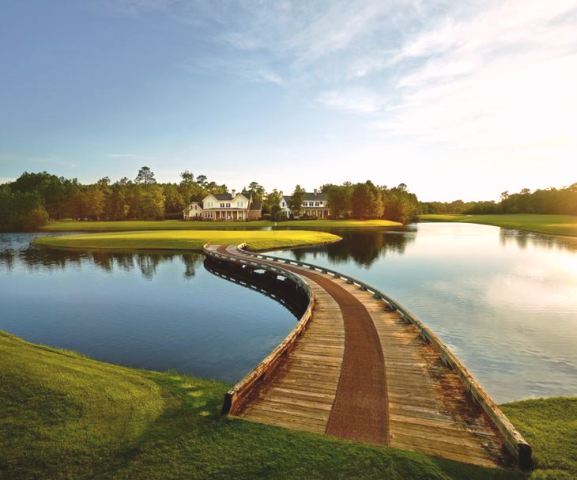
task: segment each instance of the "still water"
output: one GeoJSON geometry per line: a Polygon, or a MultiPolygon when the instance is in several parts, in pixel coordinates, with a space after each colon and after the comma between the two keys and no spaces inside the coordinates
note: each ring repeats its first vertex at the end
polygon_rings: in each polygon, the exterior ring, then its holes
{"type": "Polygon", "coordinates": [[[203,268],[203,255],[173,253],[79,254],[28,247],[32,236],[25,234],[0,234],[0,329],[12,333],[30,341],[78,351],[98,359],[126,365],[163,371],[173,369],[190,374],[233,382],[239,379],[271,351],[294,326],[295,318],[290,312],[270,298],[216,277],[203,268]]]}
{"type": "Polygon", "coordinates": [[[388,293],[429,325],[459,357],[498,402],[533,397],[577,394],[577,244],[576,240],[519,232],[481,225],[424,223],[399,232],[341,232],[344,242],[319,248],[274,252],[278,256],[293,258],[328,267],[361,279],[388,293]]]}
{"type": "MultiPolygon", "coordinates": [[[[452,348],[499,403],[528,397],[577,394],[577,242],[479,225],[453,224],[420,224],[401,231],[341,231],[344,241],[329,246],[274,252],[280,256],[295,258],[330,267],[360,278],[389,293],[427,323],[452,348]]],[[[173,253],[85,254],[41,250],[28,246],[32,236],[25,234],[0,234],[0,328],[31,341],[76,350],[106,361],[159,370],[169,369],[234,382],[259,362],[292,328],[296,317],[270,298],[212,275],[203,266],[202,255],[173,253]]]]}

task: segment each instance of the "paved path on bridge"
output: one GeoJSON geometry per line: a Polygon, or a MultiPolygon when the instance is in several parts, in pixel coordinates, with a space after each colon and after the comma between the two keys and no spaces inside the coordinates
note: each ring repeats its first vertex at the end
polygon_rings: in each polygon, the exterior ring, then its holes
{"type": "MultiPolygon", "coordinates": [[[[482,408],[471,398],[457,374],[443,363],[437,351],[422,339],[417,328],[403,319],[398,312],[387,309],[382,301],[375,299],[370,293],[333,276],[293,265],[258,259],[260,263],[274,264],[304,277],[312,289],[315,300],[312,320],[284,362],[237,415],[252,421],[415,451],[463,462],[486,466],[500,466],[506,463],[501,435],[482,408]]],[[[235,257],[250,258],[247,254],[236,247],[210,246],[220,253],[235,257]]]]}

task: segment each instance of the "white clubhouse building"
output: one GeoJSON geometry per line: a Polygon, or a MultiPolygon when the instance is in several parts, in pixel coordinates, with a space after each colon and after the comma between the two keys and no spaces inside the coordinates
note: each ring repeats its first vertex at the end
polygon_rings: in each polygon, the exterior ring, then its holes
{"type": "Polygon", "coordinates": [[[200,219],[209,220],[232,220],[230,221],[255,220],[260,219],[262,211],[260,203],[253,201],[251,195],[246,192],[236,193],[234,189],[231,193],[219,194],[210,194],[203,198],[202,202],[192,202],[183,212],[183,216],[185,220],[196,220],[200,219]]]}

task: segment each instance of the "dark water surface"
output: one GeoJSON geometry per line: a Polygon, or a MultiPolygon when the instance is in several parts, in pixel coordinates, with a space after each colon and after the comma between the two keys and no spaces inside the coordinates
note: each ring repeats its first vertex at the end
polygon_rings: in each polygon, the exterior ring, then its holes
{"type": "MultiPolygon", "coordinates": [[[[479,225],[455,224],[420,224],[403,231],[339,231],[344,241],[330,246],[275,252],[281,256],[297,258],[351,274],[387,292],[429,324],[466,364],[498,402],[529,397],[577,394],[577,242],[479,225]]],[[[212,275],[204,268],[202,255],[174,253],[83,254],[42,250],[28,247],[32,234],[0,234],[0,328],[34,342],[76,350],[106,361],[159,370],[171,369],[232,382],[240,378],[273,349],[294,325],[295,317],[272,299],[212,275]]]]}
{"type": "Polygon", "coordinates": [[[0,234],[0,328],[30,341],[78,351],[98,359],[131,366],[159,370],[175,369],[181,372],[234,382],[250,370],[276,346],[294,326],[295,318],[290,312],[270,298],[221,279],[204,270],[202,255],[174,253],[83,254],[28,248],[32,236],[27,234],[0,234]]]}

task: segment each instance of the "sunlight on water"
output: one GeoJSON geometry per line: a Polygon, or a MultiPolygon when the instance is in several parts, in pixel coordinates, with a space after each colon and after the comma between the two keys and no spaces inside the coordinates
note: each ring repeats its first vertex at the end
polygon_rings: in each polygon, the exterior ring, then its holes
{"type": "Polygon", "coordinates": [[[365,280],[391,295],[428,323],[459,356],[492,395],[500,402],[528,397],[577,394],[577,246],[573,240],[518,232],[489,226],[460,224],[420,224],[404,232],[345,232],[343,243],[320,248],[278,253],[332,268],[365,280]]]}
{"type": "MultiPolygon", "coordinates": [[[[404,230],[339,231],[344,240],[336,244],[276,253],[342,271],[371,283],[397,299],[433,328],[499,402],[530,397],[577,394],[577,244],[574,240],[524,233],[487,226],[460,224],[420,224],[404,230]]],[[[77,350],[103,360],[154,369],[173,369],[234,382],[254,366],[281,341],[294,325],[294,316],[271,299],[207,273],[200,255],[171,253],[143,254],[113,254],[49,253],[28,247],[31,236],[26,234],[0,234],[0,328],[29,340],[77,350]]]]}

